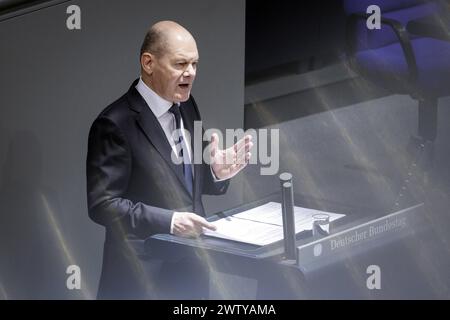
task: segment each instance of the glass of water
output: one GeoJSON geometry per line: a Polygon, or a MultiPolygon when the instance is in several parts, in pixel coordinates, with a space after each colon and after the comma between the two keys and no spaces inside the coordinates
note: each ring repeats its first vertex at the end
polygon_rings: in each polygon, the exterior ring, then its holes
{"type": "Polygon", "coordinates": [[[312,217],[312,231],[313,237],[319,238],[322,237],[326,236],[330,234],[330,217],[329,215],[324,213],[319,213],[321,214],[313,214],[312,217]]]}

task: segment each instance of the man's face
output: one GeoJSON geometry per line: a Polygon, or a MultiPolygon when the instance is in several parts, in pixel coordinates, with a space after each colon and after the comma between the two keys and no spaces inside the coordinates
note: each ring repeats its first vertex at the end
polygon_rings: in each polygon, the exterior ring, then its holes
{"type": "Polygon", "coordinates": [[[166,100],[172,102],[182,102],[188,100],[196,74],[196,70],[199,57],[196,44],[194,39],[175,36],[169,43],[164,53],[159,56],[154,56],[151,80],[152,89],[159,95],[166,100]]]}

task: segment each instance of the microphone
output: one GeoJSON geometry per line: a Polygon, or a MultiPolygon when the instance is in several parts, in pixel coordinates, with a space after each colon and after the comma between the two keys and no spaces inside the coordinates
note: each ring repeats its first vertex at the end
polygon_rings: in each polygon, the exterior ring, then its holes
{"type": "Polygon", "coordinates": [[[296,239],[295,227],[294,210],[294,202],[293,189],[292,174],[288,173],[283,173],[279,176],[280,180],[282,199],[282,216],[283,228],[284,244],[285,258],[289,260],[297,260],[296,239]]]}

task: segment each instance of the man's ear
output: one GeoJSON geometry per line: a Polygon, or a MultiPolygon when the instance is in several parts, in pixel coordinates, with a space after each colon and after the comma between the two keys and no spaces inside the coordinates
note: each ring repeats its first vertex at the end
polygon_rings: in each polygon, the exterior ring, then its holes
{"type": "Polygon", "coordinates": [[[147,52],[144,52],[141,56],[141,67],[144,72],[148,75],[150,75],[153,73],[154,63],[154,56],[151,54],[147,52]]]}

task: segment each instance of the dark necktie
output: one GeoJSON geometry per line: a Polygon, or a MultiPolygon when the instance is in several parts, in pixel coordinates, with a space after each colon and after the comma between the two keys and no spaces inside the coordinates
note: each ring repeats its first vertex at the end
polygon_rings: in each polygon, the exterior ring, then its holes
{"type": "MultiPolygon", "coordinates": [[[[183,170],[184,180],[187,187],[192,196],[193,184],[193,178],[191,165],[190,161],[185,162],[184,160],[183,149],[183,145],[187,146],[186,142],[184,141],[180,131],[179,140],[174,142],[178,143],[176,144],[181,144],[181,149],[179,155],[183,160],[183,170]]],[[[171,108],[168,110],[173,114],[174,114],[176,122],[176,128],[178,131],[181,127],[181,115],[179,107],[177,104],[173,104],[171,108]]],[[[187,157],[185,158],[188,158],[188,154],[187,157]]]]}

